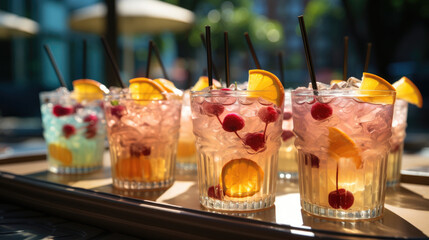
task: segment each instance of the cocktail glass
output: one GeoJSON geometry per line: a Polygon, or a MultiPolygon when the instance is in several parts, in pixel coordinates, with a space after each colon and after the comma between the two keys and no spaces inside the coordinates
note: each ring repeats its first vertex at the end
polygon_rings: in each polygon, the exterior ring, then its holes
{"type": "MultiPolygon", "coordinates": [[[[121,189],[131,189],[135,190],[167,188],[173,184],[174,180],[175,160],[180,123],[181,105],[181,99],[173,94],[164,93],[167,99],[163,100],[138,100],[134,98],[127,88],[113,90],[106,96],[104,104],[108,137],[110,148],[112,179],[114,186],[121,189]]],[[[147,93],[147,99],[152,99],[147,93]]]]}
{"type": "Polygon", "coordinates": [[[209,209],[231,211],[246,211],[266,208],[274,205],[277,173],[278,150],[281,144],[283,106],[278,106],[257,96],[264,91],[229,90],[211,90],[191,92],[191,101],[193,128],[196,138],[199,192],[200,202],[203,206],[209,209]]]}
{"type": "Polygon", "coordinates": [[[67,174],[77,174],[90,172],[101,168],[103,160],[103,153],[105,149],[105,122],[102,107],[102,100],[93,100],[89,101],[81,99],[92,99],[91,93],[87,98],[83,92],[77,96],[75,92],[70,93],[66,88],[60,88],[54,91],[40,93],[42,121],[44,130],[43,134],[47,145],[47,155],[49,170],[54,173],[67,174]]]}
{"type": "Polygon", "coordinates": [[[392,136],[390,140],[391,148],[388,156],[387,169],[387,187],[395,186],[399,183],[400,179],[400,174],[403,152],[404,145],[404,141],[406,134],[408,104],[405,100],[397,99],[394,106],[394,111],[392,125],[392,136]]]}
{"type": "Polygon", "coordinates": [[[292,107],[291,96],[291,90],[285,90],[283,122],[282,126],[283,130],[282,135],[282,144],[279,150],[278,171],[278,176],[280,179],[295,180],[298,178],[298,158],[297,151],[294,144],[295,138],[293,131],[292,107]]]}
{"type": "Polygon", "coordinates": [[[176,163],[176,167],[180,170],[189,171],[196,171],[197,167],[196,156],[195,137],[193,133],[192,124],[192,115],[190,103],[190,91],[185,91],[183,95],[180,126],[180,131],[178,143],[176,163]]]}
{"type": "Polygon", "coordinates": [[[395,91],[391,90],[330,89],[315,91],[306,89],[292,90],[292,98],[294,130],[297,137],[295,144],[298,150],[299,162],[299,181],[301,204],[303,210],[313,215],[331,218],[349,220],[369,219],[379,217],[383,212],[386,184],[386,175],[387,157],[390,147],[393,106],[395,99],[395,91]]]}

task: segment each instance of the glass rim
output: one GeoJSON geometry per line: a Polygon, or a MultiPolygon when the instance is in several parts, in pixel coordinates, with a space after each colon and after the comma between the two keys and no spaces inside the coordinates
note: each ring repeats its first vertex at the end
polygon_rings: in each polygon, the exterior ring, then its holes
{"type": "MultiPolygon", "coordinates": [[[[109,92],[111,93],[105,94],[103,99],[105,102],[109,102],[113,100],[123,100],[141,102],[157,102],[178,101],[182,101],[183,96],[178,96],[177,94],[168,92],[162,94],[167,98],[163,99],[136,99],[132,98],[132,94],[128,92],[126,93],[122,92],[116,93],[109,92]]],[[[144,95],[150,96],[155,95],[160,95],[158,94],[154,94],[148,93],[144,95]]]]}
{"type": "Polygon", "coordinates": [[[396,90],[375,90],[353,89],[324,89],[320,90],[306,89],[296,89],[291,91],[292,95],[297,96],[372,96],[376,95],[377,97],[384,96],[392,96],[396,98],[396,90]]]}
{"type": "Polygon", "coordinates": [[[192,96],[195,95],[202,96],[200,95],[209,96],[214,96],[218,97],[227,96],[245,96],[249,95],[246,93],[257,93],[272,92],[269,90],[236,90],[224,91],[220,89],[213,89],[215,90],[207,91],[202,91],[204,90],[196,91],[190,91],[190,95],[192,96]]]}

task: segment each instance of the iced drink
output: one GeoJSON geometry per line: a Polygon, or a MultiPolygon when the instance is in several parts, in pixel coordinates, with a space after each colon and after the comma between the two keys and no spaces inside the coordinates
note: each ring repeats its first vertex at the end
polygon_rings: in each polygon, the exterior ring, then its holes
{"type": "MultiPolygon", "coordinates": [[[[104,106],[110,150],[113,184],[116,188],[137,190],[146,189],[156,189],[169,187],[174,181],[175,160],[180,123],[181,99],[172,93],[153,93],[151,89],[144,93],[132,93],[129,88],[113,90],[106,96],[104,106]]],[[[138,91],[148,90],[143,82],[142,85],[135,85],[135,89],[138,91]]],[[[148,79],[144,81],[153,81],[148,79]]]]}
{"type": "Polygon", "coordinates": [[[179,170],[189,171],[193,171],[197,169],[196,156],[195,137],[192,130],[192,116],[190,102],[190,92],[186,90],[183,96],[181,115],[180,131],[178,143],[177,154],[176,165],[179,170]]]}
{"type": "Polygon", "coordinates": [[[89,172],[102,168],[103,154],[105,147],[105,124],[102,106],[102,100],[95,99],[93,93],[84,93],[70,92],[65,88],[60,88],[54,91],[40,93],[41,109],[44,132],[43,131],[44,138],[47,144],[47,155],[49,171],[62,174],[76,174],[89,172]]]}
{"type": "Polygon", "coordinates": [[[386,176],[387,156],[389,152],[393,111],[393,106],[395,99],[395,90],[366,90],[352,87],[361,83],[351,78],[347,87],[343,89],[328,89],[316,91],[309,89],[298,89],[292,92],[294,131],[297,137],[295,144],[298,150],[299,162],[299,180],[301,203],[303,210],[314,215],[331,218],[354,220],[379,217],[383,211],[386,182],[386,176]]]}
{"type": "Polygon", "coordinates": [[[294,180],[298,178],[298,160],[297,151],[294,144],[295,138],[293,131],[292,107],[291,96],[291,90],[285,90],[284,110],[283,117],[283,122],[282,126],[283,130],[282,135],[282,144],[279,150],[278,171],[278,177],[281,179],[285,179],[294,180]]]}

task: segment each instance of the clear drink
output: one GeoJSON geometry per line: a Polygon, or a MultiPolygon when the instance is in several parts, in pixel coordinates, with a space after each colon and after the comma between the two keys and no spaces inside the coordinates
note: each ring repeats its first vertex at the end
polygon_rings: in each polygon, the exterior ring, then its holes
{"type": "Polygon", "coordinates": [[[194,171],[197,169],[196,156],[195,137],[193,133],[192,124],[192,115],[190,103],[190,92],[185,90],[183,97],[181,114],[180,131],[178,143],[177,154],[176,165],[179,170],[190,171],[194,171]]]}
{"type": "Polygon", "coordinates": [[[62,174],[76,174],[89,172],[102,168],[103,154],[105,147],[105,123],[101,100],[83,101],[77,101],[74,93],[70,93],[66,88],[60,88],[54,91],[40,93],[42,121],[44,130],[43,134],[47,145],[47,154],[49,171],[62,174]]]}
{"type": "Polygon", "coordinates": [[[291,96],[291,90],[285,90],[284,107],[283,122],[282,126],[283,130],[282,135],[282,144],[279,150],[278,171],[278,177],[281,179],[285,179],[294,180],[298,179],[298,158],[297,151],[294,144],[295,138],[293,131],[292,107],[291,96]]]}
{"type": "Polygon", "coordinates": [[[229,91],[217,90],[192,92],[191,99],[193,130],[196,137],[199,192],[200,202],[204,207],[211,209],[233,211],[246,211],[266,208],[274,205],[277,173],[278,150],[281,144],[283,106],[279,106],[256,96],[260,93],[256,91],[233,90],[229,91]]]}
{"type": "Polygon", "coordinates": [[[390,143],[393,109],[393,104],[383,103],[375,104],[373,99],[380,99],[384,102],[394,102],[395,96],[395,91],[385,90],[361,90],[357,89],[323,90],[316,91],[304,89],[292,91],[294,131],[297,137],[295,144],[298,150],[299,160],[299,180],[301,204],[303,210],[311,214],[324,217],[353,220],[374,218],[382,215],[384,203],[386,177],[387,155],[390,148],[390,143]]]}
{"type": "Polygon", "coordinates": [[[139,100],[133,99],[128,92],[128,89],[114,90],[106,96],[104,105],[107,127],[108,138],[110,146],[111,164],[112,177],[114,186],[121,189],[134,189],[132,190],[167,188],[174,182],[175,160],[180,123],[181,99],[173,95],[167,95],[167,100],[139,100]]]}
{"type": "Polygon", "coordinates": [[[397,185],[400,181],[400,173],[403,153],[404,141],[406,135],[407,117],[408,104],[405,100],[397,99],[394,106],[394,111],[392,125],[392,136],[390,140],[391,148],[388,156],[387,171],[387,186],[393,186],[397,185]]]}

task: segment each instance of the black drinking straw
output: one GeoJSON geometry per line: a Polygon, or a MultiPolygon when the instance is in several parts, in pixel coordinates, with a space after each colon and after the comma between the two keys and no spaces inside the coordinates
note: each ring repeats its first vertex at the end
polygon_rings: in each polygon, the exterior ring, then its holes
{"type": "Polygon", "coordinates": [[[365,59],[364,72],[367,72],[369,64],[371,50],[372,44],[370,41],[367,46],[366,58],[365,59]]]}
{"type": "Polygon", "coordinates": [[[225,73],[226,87],[228,88],[230,84],[230,75],[229,58],[229,45],[228,36],[228,32],[224,32],[224,46],[225,64],[225,73]]]}
{"type": "Polygon", "coordinates": [[[170,80],[167,74],[167,72],[162,61],[159,50],[155,42],[154,41],[152,46],[156,56],[157,57],[159,62],[165,79],[170,80]]]}
{"type": "MultiPolygon", "coordinates": [[[[217,80],[220,80],[220,76],[218,72],[214,62],[212,60],[212,66],[214,75],[217,80]]],[[[204,34],[201,33],[200,36],[201,40],[206,51],[207,51],[207,48],[206,39],[204,35],[204,34]]]]}
{"type": "MultiPolygon", "coordinates": [[[[303,15],[299,15],[298,18],[301,32],[306,58],[307,65],[311,80],[313,90],[317,90],[316,76],[315,75],[309,46],[308,41],[303,15]]],[[[316,96],[316,91],[315,94],[316,96]]]]}
{"type": "Polygon", "coordinates": [[[82,65],[82,69],[83,75],[82,73],[83,79],[86,79],[87,77],[87,41],[85,38],[83,41],[83,54],[82,65]]]}
{"type": "Polygon", "coordinates": [[[153,45],[153,41],[151,39],[149,42],[148,51],[147,64],[146,77],[149,78],[150,68],[151,58],[153,45]]]}
{"type": "Polygon", "coordinates": [[[209,88],[212,88],[213,84],[212,73],[212,64],[211,47],[211,41],[210,26],[206,26],[205,28],[206,34],[205,38],[206,42],[207,61],[208,72],[209,88]]]}
{"type": "Polygon", "coordinates": [[[251,53],[253,59],[257,69],[261,69],[261,66],[257,57],[252,43],[249,35],[246,31],[244,34],[244,35],[246,39],[247,44],[251,53]]]}
{"type": "Polygon", "coordinates": [[[345,36],[344,39],[344,51],[343,68],[343,80],[346,81],[347,79],[348,60],[348,36],[345,36]]]}
{"type": "Polygon", "coordinates": [[[46,44],[45,43],[44,48],[45,50],[48,55],[48,56],[55,71],[58,79],[60,83],[61,86],[67,88],[67,87],[59,69],[53,56],[49,46],[46,44]]]}
{"type": "Polygon", "coordinates": [[[114,60],[112,52],[105,38],[103,37],[99,38],[101,39],[106,55],[107,53],[108,58],[110,61],[114,70],[116,76],[119,82],[121,87],[124,88],[125,88],[125,85],[120,75],[119,69],[117,65],[115,60],[114,60]]]}
{"type": "Polygon", "coordinates": [[[283,86],[285,86],[284,70],[283,65],[283,54],[280,50],[278,53],[278,59],[280,74],[280,80],[283,86]]]}

